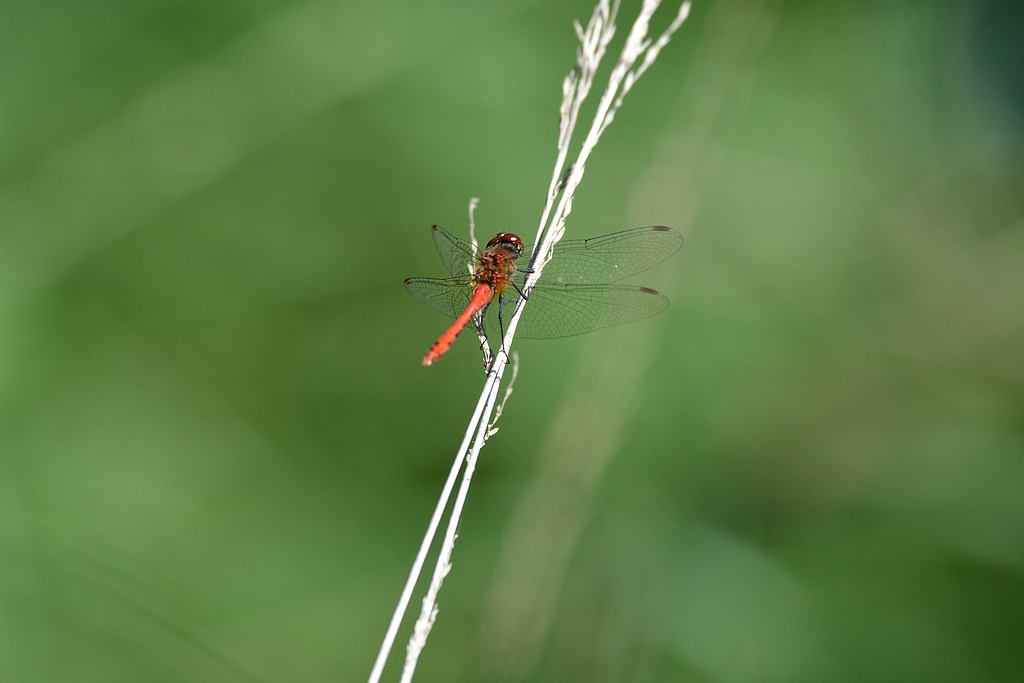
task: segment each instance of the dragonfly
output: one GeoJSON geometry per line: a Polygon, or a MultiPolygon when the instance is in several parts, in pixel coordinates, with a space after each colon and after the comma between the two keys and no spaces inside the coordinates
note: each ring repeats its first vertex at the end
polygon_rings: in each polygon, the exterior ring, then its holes
{"type": "Polygon", "coordinates": [[[420,302],[456,320],[429,349],[423,360],[423,366],[430,366],[445,354],[468,323],[473,320],[478,329],[504,332],[504,312],[513,310],[525,293],[527,300],[516,333],[523,338],[556,338],[580,335],[602,328],[637,321],[657,314],[668,308],[669,300],[663,294],[646,287],[609,284],[649,269],[667,259],[681,248],[684,237],[674,229],[663,226],[642,227],[587,239],[559,241],[555,246],[553,256],[543,268],[541,277],[526,294],[524,280],[533,271],[518,268],[517,261],[526,253],[534,254],[516,234],[500,232],[481,251],[472,243],[454,236],[435,224],[432,228],[434,244],[451,276],[447,278],[410,278],[405,281],[406,289],[420,302]]]}

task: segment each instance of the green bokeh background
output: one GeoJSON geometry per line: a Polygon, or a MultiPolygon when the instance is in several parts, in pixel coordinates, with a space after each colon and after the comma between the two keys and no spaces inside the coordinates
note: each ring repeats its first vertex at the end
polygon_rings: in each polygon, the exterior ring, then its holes
{"type": "MultiPolygon", "coordinates": [[[[590,16],[588,2],[5,0],[0,6],[0,681],[364,681],[483,380],[476,343],[466,334],[442,362],[426,370],[419,359],[447,321],[404,293],[403,278],[445,274],[429,240],[431,223],[465,236],[467,200],[479,196],[478,230],[534,234],[554,157],[561,80],[574,60],[571,20],[590,16]]],[[[417,681],[1020,681],[1024,671],[1024,11],[1017,2],[702,2],[636,87],[592,158],[567,227],[570,239],[660,223],[685,233],[684,251],[633,282],[665,290],[674,306],[658,318],[576,339],[517,343],[523,365],[512,397],[479,465],[435,628],[417,672],[417,681]]],[[[384,680],[396,680],[410,626],[407,620],[384,680]]],[[[653,29],[660,32],[676,9],[665,6],[653,29]]],[[[638,3],[625,2],[621,22],[628,27],[638,3]]]]}

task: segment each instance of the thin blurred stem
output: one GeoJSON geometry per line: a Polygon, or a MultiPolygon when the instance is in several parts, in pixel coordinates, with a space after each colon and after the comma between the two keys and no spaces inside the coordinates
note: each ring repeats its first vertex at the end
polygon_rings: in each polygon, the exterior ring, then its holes
{"type": "MultiPolygon", "coordinates": [[[[576,377],[551,417],[537,454],[538,471],[521,495],[510,519],[496,564],[488,602],[481,617],[472,680],[510,683],[532,680],[545,655],[570,563],[581,533],[593,513],[593,502],[611,460],[618,456],[624,430],[630,421],[641,380],[649,371],[656,345],[656,323],[639,332],[621,326],[584,344],[576,377]]],[[[757,63],[783,9],[771,0],[757,0],[746,4],[715,4],[704,18],[703,37],[695,49],[692,69],[682,89],[675,123],[665,131],[649,170],[636,183],[630,199],[630,214],[651,209],[689,217],[718,165],[719,141],[728,139],[735,122],[746,111],[757,63]],[[675,178],[674,187],[694,187],[698,189],[665,193],[665,178],[675,178]]],[[[613,639],[596,657],[601,660],[629,641],[613,639]]],[[[640,675],[623,680],[647,680],[640,675]]]]}

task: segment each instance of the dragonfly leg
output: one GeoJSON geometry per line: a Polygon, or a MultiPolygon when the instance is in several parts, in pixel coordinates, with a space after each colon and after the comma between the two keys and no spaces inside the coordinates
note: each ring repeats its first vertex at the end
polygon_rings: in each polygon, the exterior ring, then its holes
{"type": "MultiPolygon", "coordinates": [[[[505,300],[504,294],[503,292],[498,295],[498,321],[501,338],[501,343],[500,350],[506,354],[508,358],[508,354],[504,346],[504,319],[503,312],[505,300]]],[[[515,287],[518,291],[518,286],[515,287]]]]}
{"type": "MultiPolygon", "coordinates": [[[[522,299],[528,300],[529,298],[523,291],[520,287],[518,283],[511,279],[509,281],[518,293],[522,299]]],[[[499,304],[499,314],[500,312],[500,302],[499,304]]],[[[532,271],[522,271],[525,272],[534,272],[532,271]]],[[[499,303],[501,300],[499,297],[499,303]]]]}
{"type": "Polygon", "coordinates": [[[486,334],[484,328],[484,320],[490,305],[490,302],[481,308],[473,317],[473,323],[479,336],[486,338],[486,334]]]}
{"type": "Polygon", "coordinates": [[[494,356],[489,346],[484,324],[484,317],[489,307],[488,303],[474,316],[472,322],[480,342],[480,348],[483,354],[482,363],[486,372],[489,372],[494,356]]]}

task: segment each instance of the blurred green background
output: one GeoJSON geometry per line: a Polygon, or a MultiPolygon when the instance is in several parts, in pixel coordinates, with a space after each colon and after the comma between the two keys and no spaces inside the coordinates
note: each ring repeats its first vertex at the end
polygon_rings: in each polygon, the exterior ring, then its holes
{"type": "MultiPolygon", "coordinates": [[[[0,681],[364,681],[483,380],[475,339],[465,334],[444,361],[426,370],[419,360],[448,321],[405,294],[404,277],[445,275],[429,236],[435,222],[465,237],[467,200],[479,196],[478,233],[514,230],[532,241],[553,162],[561,81],[575,56],[571,20],[589,18],[589,2],[6,0],[0,5],[0,681]]],[[[422,658],[416,681],[1016,681],[1024,679],[1024,9],[1015,2],[702,2],[629,97],[591,160],[567,228],[570,239],[660,223],[685,233],[683,252],[632,282],[663,289],[674,303],[666,315],[578,339],[516,343],[523,362],[515,392],[479,465],[434,632],[422,658]]],[[[396,680],[411,622],[405,623],[384,680],[396,680]]],[[[620,40],[638,7],[632,0],[621,8],[620,40]]],[[[666,5],[653,27],[660,32],[676,10],[666,5]]]]}

